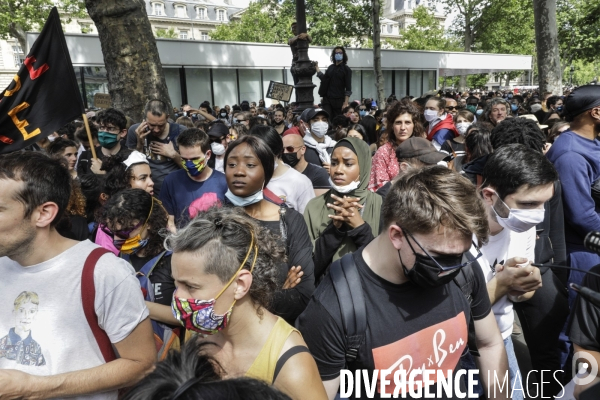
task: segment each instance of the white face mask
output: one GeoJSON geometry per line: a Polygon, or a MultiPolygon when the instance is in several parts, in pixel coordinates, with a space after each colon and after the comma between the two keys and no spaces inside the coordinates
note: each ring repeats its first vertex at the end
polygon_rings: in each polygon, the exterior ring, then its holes
{"type": "Polygon", "coordinates": [[[48,136],[47,138],[50,142],[54,142],[52,141],[56,140],[57,137],[55,136],[48,136]]]}
{"type": "Polygon", "coordinates": [[[254,194],[247,197],[241,197],[234,194],[228,189],[224,196],[235,206],[240,207],[250,206],[248,205],[254,204],[260,201],[264,198],[262,189],[254,194]]]}
{"type": "Polygon", "coordinates": [[[435,121],[438,117],[438,112],[434,110],[425,110],[424,112],[424,116],[426,120],[426,121],[431,122],[435,121]]]}
{"type": "Polygon", "coordinates": [[[224,154],[226,150],[224,145],[220,143],[211,143],[211,148],[212,152],[217,156],[220,156],[224,154]]]}
{"type": "Polygon", "coordinates": [[[510,208],[498,197],[502,203],[509,211],[508,217],[504,218],[498,215],[498,214],[492,205],[492,207],[498,222],[503,228],[519,233],[525,232],[544,221],[545,213],[545,209],[514,209],[510,208]]]}
{"type": "Polygon", "coordinates": [[[536,104],[532,104],[530,108],[532,113],[535,113],[541,110],[542,109],[542,105],[537,103],[536,104]]]}
{"type": "Polygon", "coordinates": [[[330,176],[329,181],[329,182],[333,190],[338,192],[339,193],[346,194],[351,192],[355,190],[359,187],[360,183],[360,181],[354,181],[347,185],[343,186],[339,186],[335,185],[330,176]]]}
{"type": "Polygon", "coordinates": [[[311,123],[311,130],[314,135],[319,138],[323,138],[326,134],[328,129],[328,123],[324,121],[316,121],[318,122],[311,123]]]}
{"type": "Polygon", "coordinates": [[[471,127],[471,123],[467,122],[456,123],[457,132],[458,131],[460,135],[465,135],[470,125],[471,127]]]}

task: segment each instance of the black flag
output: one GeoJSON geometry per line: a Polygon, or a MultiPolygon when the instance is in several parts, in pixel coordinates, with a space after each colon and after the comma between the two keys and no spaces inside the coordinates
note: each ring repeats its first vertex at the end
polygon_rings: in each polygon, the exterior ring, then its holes
{"type": "Polygon", "coordinates": [[[57,9],[53,8],[41,33],[31,48],[22,66],[9,85],[0,95],[0,154],[17,151],[51,134],[69,122],[82,115],[84,111],[82,100],[66,43],[57,9]]]}

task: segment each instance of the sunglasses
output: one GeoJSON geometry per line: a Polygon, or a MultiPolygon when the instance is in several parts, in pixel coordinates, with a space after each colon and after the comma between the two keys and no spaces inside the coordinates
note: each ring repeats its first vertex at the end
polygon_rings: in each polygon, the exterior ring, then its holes
{"type": "MultiPolygon", "coordinates": [[[[465,252],[464,255],[466,255],[469,260],[460,264],[456,265],[443,265],[444,261],[442,260],[446,257],[435,257],[429,254],[420,244],[409,231],[401,228],[404,233],[415,242],[420,249],[431,259],[435,262],[438,267],[443,271],[438,275],[441,276],[447,275],[457,269],[463,268],[469,266],[474,263],[483,255],[480,250],[473,241],[473,244],[478,253],[474,259],[470,252],[465,252]]],[[[409,240],[408,243],[412,251],[416,254],[416,253],[409,240]]]]}
{"type": "MultiPolygon", "coordinates": [[[[130,234],[144,224],[142,223],[144,222],[140,222],[132,228],[131,229],[111,231],[106,225],[102,224],[99,226],[102,231],[106,234],[112,237],[129,238],[130,234]]],[[[116,239],[114,240],[118,240],[120,239],[116,239]]]]}
{"type": "Polygon", "coordinates": [[[457,107],[453,106],[447,106],[446,109],[451,111],[459,109],[457,107]]]}
{"type": "Polygon", "coordinates": [[[286,146],[288,147],[284,147],[285,151],[289,153],[293,153],[297,151],[295,150],[298,149],[304,146],[292,147],[294,146],[286,146]]]}

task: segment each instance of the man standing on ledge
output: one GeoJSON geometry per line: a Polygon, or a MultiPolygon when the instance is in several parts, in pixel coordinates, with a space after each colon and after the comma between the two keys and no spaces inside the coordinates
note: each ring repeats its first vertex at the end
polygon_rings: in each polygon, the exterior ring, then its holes
{"type": "Polygon", "coordinates": [[[318,94],[323,97],[322,106],[325,111],[327,111],[332,120],[337,116],[342,114],[342,109],[348,106],[349,101],[349,97],[352,93],[352,70],[347,66],[348,58],[343,46],[336,46],[332,52],[331,59],[332,63],[323,75],[319,68],[318,63],[315,64],[317,75],[321,81],[321,87],[318,94]]]}

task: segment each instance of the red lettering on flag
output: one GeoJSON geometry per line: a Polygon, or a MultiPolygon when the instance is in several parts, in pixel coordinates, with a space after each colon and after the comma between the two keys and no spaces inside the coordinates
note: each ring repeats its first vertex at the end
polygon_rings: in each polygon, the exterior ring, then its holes
{"type": "Polygon", "coordinates": [[[35,57],[31,56],[25,59],[24,63],[28,70],[31,79],[34,80],[38,78],[49,69],[49,66],[45,63],[40,67],[36,69],[35,70],[34,65],[36,61],[35,57]]]}

